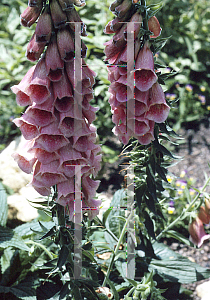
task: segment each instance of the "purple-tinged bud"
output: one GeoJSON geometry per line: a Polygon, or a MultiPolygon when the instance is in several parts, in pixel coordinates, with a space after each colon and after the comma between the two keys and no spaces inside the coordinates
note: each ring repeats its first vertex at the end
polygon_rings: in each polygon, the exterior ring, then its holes
{"type": "Polygon", "coordinates": [[[125,46],[126,42],[124,38],[124,31],[126,30],[127,26],[127,24],[124,24],[121,28],[113,37],[113,43],[115,46],[120,48],[125,46]]]}
{"type": "Polygon", "coordinates": [[[70,10],[74,8],[74,0],[59,0],[59,3],[62,9],[62,10],[67,11],[65,10],[70,10]]]}
{"type": "Polygon", "coordinates": [[[43,5],[43,0],[28,0],[28,6],[33,7],[38,7],[43,5]]]}
{"type": "Polygon", "coordinates": [[[161,29],[162,30],[159,23],[158,19],[154,16],[152,16],[148,21],[148,26],[150,31],[153,32],[153,35],[150,35],[150,38],[154,38],[158,37],[161,33],[161,29]]]}
{"type": "Polygon", "coordinates": [[[41,12],[42,8],[42,6],[36,7],[32,7],[28,6],[21,15],[21,19],[20,21],[22,26],[27,27],[29,27],[35,23],[35,22],[38,18],[41,12]]]}
{"type": "Polygon", "coordinates": [[[67,21],[67,17],[65,13],[62,10],[57,0],[52,0],[50,4],[51,18],[52,16],[53,23],[55,28],[60,28],[65,26],[67,21]]]}
{"type": "Polygon", "coordinates": [[[44,11],[39,18],[37,23],[35,31],[36,37],[36,41],[39,42],[49,42],[50,40],[51,35],[52,31],[52,22],[51,17],[48,11],[48,8],[44,10],[44,11]]]}
{"type": "MultiPolygon", "coordinates": [[[[142,22],[142,16],[137,12],[131,17],[130,22],[134,22],[134,39],[136,39],[140,30],[142,22]]],[[[124,38],[127,42],[127,26],[124,32],[124,38]]]]}
{"type": "Polygon", "coordinates": [[[46,69],[48,78],[52,81],[59,81],[61,78],[63,74],[64,62],[61,58],[59,53],[57,45],[55,35],[51,40],[46,52],[46,59],[45,57],[46,69]]]}
{"type": "Polygon", "coordinates": [[[120,5],[123,1],[124,0],[117,0],[111,4],[109,8],[111,11],[114,11],[116,7],[120,5]]]}
{"type": "Polygon", "coordinates": [[[206,234],[202,221],[197,217],[189,226],[190,240],[192,240],[192,242],[200,248],[205,240],[209,239],[210,238],[210,234],[206,234]]]}
{"type": "Polygon", "coordinates": [[[210,215],[210,199],[205,198],[205,208],[206,212],[210,215]]]}
{"type": "Polygon", "coordinates": [[[81,24],[81,35],[83,36],[87,36],[86,30],[86,26],[82,21],[78,13],[75,8],[71,10],[66,12],[69,23],[70,28],[74,31],[74,22],[80,22],[81,24]]]}
{"type": "Polygon", "coordinates": [[[130,9],[132,5],[132,2],[129,0],[124,0],[120,5],[116,7],[114,13],[120,18],[122,18],[130,9]]]}
{"type": "Polygon", "coordinates": [[[34,33],[30,41],[27,46],[26,55],[27,59],[31,61],[35,61],[39,59],[41,54],[43,53],[46,43],[47,42],[37,42],[36,39],[36,34],[34,33]]]}
{"type": "Polygon", "coordinates": [[[206,211],[204,206],[201,206],[198,214],[198,218],[205,224],[209,224],[210,220],[210,216],[206,211]]]}
{"type": "Polygon", "coordinates": [[[87,49],[87,48],[83,41],[81,42],[82,44],[81,53],[81,57],[84,58],[86,57],[87,49]]]}
{"type": "Polygon", "coordinates": [[[62,29],[64,30],[59,30],[57,34],[57,42],[58,48],[61,58],[62,59],[67,62],[74,60],[74,55],[75,57],[74,51],[75,53],[75,47],[73,38],[71,34],[67,29],[62,29]]]}

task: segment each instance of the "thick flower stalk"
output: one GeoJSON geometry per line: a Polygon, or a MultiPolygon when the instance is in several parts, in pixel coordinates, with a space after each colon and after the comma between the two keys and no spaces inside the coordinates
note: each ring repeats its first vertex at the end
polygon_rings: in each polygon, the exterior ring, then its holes
{"type": "MultiPolygon", "coordinates": [[[[99,182],[92,179],[100,169],[101,155],[97,154],[101,151],[100,146],[95,144],[96,138],[96,128],[91,124],[94,120],[96,108],[91,106],[90,102],[93,97],[94,72],[87,66],[84,60],[86,53],[86,47],[79,37],[80,45],[76,45],[76,33],[86,36],[85,27],[75,9],[73,0],[51,0],[46,6],[45,1],[33,0],[21,16],[21,24],[29,27],[38,19],[35,31],[28,45],[26,53],[27,58],[32,61],[39,60],[37,64],[30,69],[20,83],[12,87],[12,91],[16,94],[17,105],[28,107],[23,115],[13,122],[19,127],[26,142],[24,146],[18,153],[12,155],[22,170],[27,173],[33,173],[33,178],[30,184],[43,196],[49,196],[56,185],[57,197],[56,201],[65,207],[71,221],[74,214],[75,189],[77,191],[75,176],[81,175],[81,190],[82,209],[88,211],[89,218],[93,218],[98,212],[98,207],[102,202],[93,199],[99,182]],[[77,54],[79,48],[79,60],[76,60],[77,54]],[[78,78],[76,72],[81,76],[78,78]],[[78,33],[75,28],[79,28],[78,33]]],[[[75,4],[82,7],[85,2],[76,0],[75,4]]]]}
{"type": "Polygon", "coordinates": [[[149,144],[154,138],[154,128],[155,122],[160,123],[164,122],[168,115],[170,109],[166,102],[163,90],[158,82],[158,78],[155,71],[153,54],[150,41],[159,36],[161,32],[160,24],[154,15],[148,20],[146,15],[141,13],[142,9],[138,3],[134,4],[139,1],[125,0],[117,0],[111,4],[110,9],[116,14],[116,18],[108,23],[104,32],[108,34],[114,34],[113,38],[109,41],[105,43],[105,51],[106,59],[109,63],[108,68],[108,78],[111,83],[109,90],[111,94],[109,101],[113,115],[112,119],[115,124],[114,132],[125,145],[131,137],[135,137],[143,145],[149,144]],[[128,48],[128,22],[134,23],[133,41],[130,41],[134,44],[133,49],[133,70],[128,70],[127,67],[128,66],[132,47],[128,48]],[[133,74],[134,80],[129,80],[129,76],[133,74]],[[133,99],[129,98],[133,91],[133,99]]]}

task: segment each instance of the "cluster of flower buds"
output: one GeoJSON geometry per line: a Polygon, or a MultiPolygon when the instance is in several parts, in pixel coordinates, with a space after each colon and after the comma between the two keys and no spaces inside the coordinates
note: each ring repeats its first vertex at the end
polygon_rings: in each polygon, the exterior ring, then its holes
{"type": "Polygon", "coordinates": [[[209,239],[210,238],[210,234],[206,234],[205,230],[204,229],[204,224],[209,224],[210,220],[210,201],[207,199],[205,199],[205,206],[201,206],[199,210],[199,212],[196,218],[189,226],[190,239],[193,243],[199,247],[201,247],[204,241],[209,239]]]}
{"type": "Polygon", "coordinates": [[[150,44],[149,40],[153,39],[159,36],[161,32],[160,24],[154,15],[147,21],[147,35],[145,35],[146,29],[142,27],[145,22],[145,16],[142,16],[141,11],[138,4],[134,4],[139,1],[123,0],[117,0],[111,4],[110,9],[116,14],[116,18],[108,23],[104,31],[107,34],[114,34],[111,40],[105,43],[105,51],[106,59],[109,63],[108,68],[108,78],[111,83],[109,90],[111,94],[109,101],[113,115],[112,119],[115,124],[114,132],[124,144],[128,143],[130,137],[134,137],[143,145],[149,144],[154,138],[154,128],[155,122],[160,123],[164,122],[168,115],[170,109],[166,102],[163,90],[159,83],[154,67],[154,60],[153,53],[150,48],[150,44]],[[128,23],[133,23],[133,40],[128,38],[130,33],[128,29],[128,23]],[[132,58],[133,70],[127,68],[132,58]],[[132,74],[134,80],[128,80],[132,74]],[[132,42],[133,48],[128,45],[132,42]],[[148,38],[143,38],[145,36],[148,38]]]}
{"type": "Polygon", "coordinates": [[[102,201],[93,199],[100,181],[93,180],[100,169],[101,155],[97,154],[101,151],[100,146],[95,144],[96,138],[96,128],[91,124],[94,120],[96,108],[91,106],[90,102],[93,97],[93,87],[95,74],[86,64],[84,60],[86,53],[86,46],[81,42],[80,35],[86,35],[85,27],[73,5],[83,6],[85,2],[76,0],[50,0],[49,5],[40,0],[30,0],[28,8],[21,14],[21,23],[25,26],[30,26],[38,19],[34,35],[28,45],[26,55],[28,59],[34,61],[39,59],[38,63],[30,69],[20,83],[12,87],[12,91],[16,94],[16,100],[19,106],[29,106],[21,117],[13,121],[19,127],[26,142],[24,146],[20,151],[12,155],[22,170],[27,173],[33,173],[33,178],[30,184],[43,196],[49,196],[52,191],[52,187],[56,186],[57,197],[56,201],[65,207],[71,221],[74,214],[75,191],[79,190],[83,210],[87,210],[90,219],[98,214],[98,207],[102,201]]]}

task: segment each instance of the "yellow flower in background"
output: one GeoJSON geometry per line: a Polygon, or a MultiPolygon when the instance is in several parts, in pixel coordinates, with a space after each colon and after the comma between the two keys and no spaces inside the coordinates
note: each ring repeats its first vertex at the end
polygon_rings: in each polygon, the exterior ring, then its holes
{"type": "Polygon", "coordinates": [[[200,90],[203,92],[206,90],[205,86],[200,86],[200,90]]]}
{"type": "Polygon", "coordinates": [[[185,171],[181,171],[180,176],[182,179],[186,174],[186,172],[185,171]]]}
{"type": "Polygon", "coordinates": [[[188,84],[185,86],[185,89],[189,92],[191,92],[193,89],[192,85],[188,84]]]}
{"type": "Polygon", "coordinates": [[[210,111],[210,106],[209,105],[206,107],[208,111],[209,109],[210,111]]]}
{"type": "Polygon", "coordinates": [[[173,207],[168,207],[168,214],[174,214],[175,212],[175,208],[173,207]]]}

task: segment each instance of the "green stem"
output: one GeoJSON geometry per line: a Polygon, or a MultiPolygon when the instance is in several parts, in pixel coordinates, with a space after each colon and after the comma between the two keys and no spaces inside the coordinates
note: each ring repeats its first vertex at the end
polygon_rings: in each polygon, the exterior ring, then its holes
{"type": "Polygon", "coordinates": [[[128,298],[136,288],[137,287],[132,287],[128,292],[126,295],[128,298]]]}
{"type": "Polygon", "coordinates": [[[31,240],[29,241],[25,241],[25,244],[32,244],[37,246],[43,249],[47,254],[50,258],[51,259],[53,259],[54,258],[52,254],[51,255],[50,251],[47,250],[45,246],[39,243],[35,242],[31,240]]]}
{"type": "Polygon", "coordinates": [[[166,232],[172,228],[176,223],[182,219],[183,215],[190,211],[193,206],[196,202],[200,195],[202,194],[209,183],[210,181],[210,176],[208,179],[201,190],[201,192],[200,190],[194,199],[190,204],[181,214],[181,215],[165,228],[156,238],[156,240],[159,240],[164,234],[166,232]]]}
{"type": "Polygon", "coordinates": [[[114,262],[114,260],[120,246],[125,233],[127,225],[131,218],[133,214],[133,212],[132,210],[126,221],[123,228],[120,236],[116,247],[111,260],[107,273],[104,279],[104,281],[102,285],[103,288],[106,284],[107,278],[109,278],[109,275],[114,262]]]}

